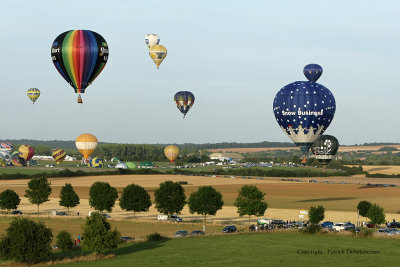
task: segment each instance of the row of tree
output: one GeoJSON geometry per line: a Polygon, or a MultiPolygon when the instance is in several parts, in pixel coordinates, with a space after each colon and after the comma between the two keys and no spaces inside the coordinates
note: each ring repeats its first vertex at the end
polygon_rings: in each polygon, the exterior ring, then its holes
{"type": "MultiPolygon", "coordinates": [[[[170,216],[176,213],[180,213],[186,204],[188,204],[190,213],[196,213],[204,216],[205,223],[208,215],[215,215],[217,211],[221,209],[224,203],[222,199],[222,194],[211,186],[205,186],[199,187],[197,191],[192,193],[187,201],[185,191],[180,182],[164,181],[154,193],[155,201],[155,207],[159,212],[170,216]]],[[[248,185],[241,186],[241,188],[234,204],[238,209],[239,216],[248,216],[249,220],[252,215],[259,216],[263,216],[268,205],[264,200],[265,193],[261,192],[256,186],[248,185]]],[[[137,212],[147,212],[152,204],[150,196],[144,188],[138,185],[130,184],[124,188],[121,196],[119,202],[121,209],[134,213],[134,217],[137,212]]],[[[89,203],[91,207],[100,212],[106,211],[111,212],[118,197],[117,189],[106,182],[96,182],[90,187],[89,194],[89,203]]],[[[50,182],[45,178],[35,178],[28,181],[28,188],[25,193],[25,197],[33,204],[37,205],[38,215],[40,205],[48,201],[52,190],[50,182]]],[[[71,184],[66,183],[61,189],[59,197],[59,205],[69,209],[75,207],[80,204],[80,198],[74,190],[71,184]]],[[[8,189],[0,193],[0,208],[9,211],[17,208],[20,203],[20,198],[18,194],[12,190],[8,189]]]]}

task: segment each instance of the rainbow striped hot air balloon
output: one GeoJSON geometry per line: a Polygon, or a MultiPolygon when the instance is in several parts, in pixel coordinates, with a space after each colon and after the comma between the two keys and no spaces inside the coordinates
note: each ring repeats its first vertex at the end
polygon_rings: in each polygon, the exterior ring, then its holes
{"type": "Polygon", "coordinates": [[[0,150],[11,151],[13,149],[13,145],[11,143],[5,142],[1,142],[0,145],[0,150]]]}
{"type": "Polygon", "coordinates": [[[98,142],[97,138],[94,135],[87,133],[81,135],[76,138],[76,146],[85,159],[89,159],[88,158],[95,150],[97,148],[98,142]]]}
{"type": "Polygon", "coordinates": [[[22,157],[27,162],[33,157],[34,153],[34,149],[30,146],[26,144],[19,146],[18,153],[19,157],[22,157]]]}
{"type": "Polygon", "coordinates": [[[62,76],[74,89],[76,93],[84,93],[86,88],[93,82],[103,69],[107,63],[109,52],[108,46],[104,38],[97,33],[89,30],[70,30],[59,35],[54,41],[51,50],[51,54],[52,60],[56,68],[62,76]]]}
{"type": "Polygon", "coordinates": [[[27,94],[28,98],[33,102],[33,105],[38,98],[39,98],[40,94],[40,90],[36,88],[31,88],[27,90],[27,94]]]}
{"type": "Polygon", "coordinates": [[[66,153],[63,149],[59,148],[57,148],[52,151],[52,156],[55,161],[56,161],[57,165],[61,163],[65,158],[66,157],[66,153]]]}

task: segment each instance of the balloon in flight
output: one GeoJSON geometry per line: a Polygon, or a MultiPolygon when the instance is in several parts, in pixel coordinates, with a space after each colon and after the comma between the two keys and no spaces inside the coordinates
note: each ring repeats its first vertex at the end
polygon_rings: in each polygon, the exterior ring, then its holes
{"type": "Polygon", "coordinates": [[[304,67],[303,72],[307,79],[311,82],[315,82],[319,79],[323,72],[323,70],[321,66],[317,64],[309,64],[304,67]]]}
{"type": "Polygon", "coordinates": [[[149,54],[155,64],[156,64],[158,70],[159,66],[167,55],[167,49],[162,45],[155,45],[149,49],[149,54]]]}
{"type": "Polygon", "coordinates": [[[74,88],[75,92],[80,94],[85,92],[85,89],[93,82],[103,69],[107,62],[109,54],[109,50],[106,40],[99,34],[89,30],[70,30],[59,35],[52,44],[51,53],[52,60],[56,68],[63,78],[74,88]]]}
{"type": "Polygon", "coordinates": [[[298,81],[289,84],[279,90],[274,99],[273,104],[273,111],[277,122],[286,135],[306,154],[310,147],[319,136],[324,133],[332,121],[335,113],[336,105],[334,96],[329,89],[320,84],[308,81],[298,81]]]}
{"type": "Polygon", "coordinates": [[[38,98],[39,98],[40,94],[40,90],[36,88],[31,88],[27,90],[27,94],[28,98],[33,102],[33,105],[38,98]]]}
{"type": "Polygon", "coordinates": [[[75,142],[76,146],[79,151],[83,156],[86,159],[90,158],[89,157],[95,150],[97,148],[98,142],[97,138],[93,135],[89,133],[85,133],[77,137],[75,142]]]}
{"type": "Polygon", "coordinates": [[[19,146],[18,153],[19,157],[22,157],[27,162],[33,157],[34,153],[34,149],[30,146],[26,144],[19,146]]]}
{"type": "Polygon", "coordinates": [[[339,144],[338,139],[331,135],[322,135],[318,137],[318,138],[313,144],[311,147],[312,152],[320,163],[324,165],[328,164],[336,153],[337,153],[339,146],[339,144]]]}
{"type": "Polygon", "coordinates": [[[167,159],[168,159],[172,162],[171,163],[178,157],[179,153],[179,148],[177,146],[173,145],[169,145],[164,149],[164,153],[167,159]]]}
{"type": "Polygon", "coordinates": [[[147,35],[146,34],[145,41],[145,42],[148,47],[149,48],[154,47],[152,46],[158,45],[160,41],[160,37],[158,35],[151,33],[147,35]]]}
{"type": "Polygon", "coordinates": [[[195,100],[195,96],[191,92],[187,91],[179,91],[181,92],[177,92],[174,97],[174,101],[176,102],[177,107],[184,116],[183,117],[184,119],[187,113],[193,105],[195,100]]]}
{"type": "Polygon", "coordinates": [[[57,165],[58,165],[64,160],[66,156],[66,152],[62,149],[61,148],[57,148],[52,151],[52,156],[55,161],[56,161],[57,165]]]}

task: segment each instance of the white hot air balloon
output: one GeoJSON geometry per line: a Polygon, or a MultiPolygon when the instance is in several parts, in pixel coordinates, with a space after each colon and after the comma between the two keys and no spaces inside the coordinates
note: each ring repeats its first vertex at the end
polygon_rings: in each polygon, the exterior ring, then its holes
{"type": "Polygon", "coordinates": [[[146,35],[145,40],[146,45],[150,48],[154,46],[159,44],[160,40],[159,36],[155,34],[149,33],[151,34],[146,35]]]}

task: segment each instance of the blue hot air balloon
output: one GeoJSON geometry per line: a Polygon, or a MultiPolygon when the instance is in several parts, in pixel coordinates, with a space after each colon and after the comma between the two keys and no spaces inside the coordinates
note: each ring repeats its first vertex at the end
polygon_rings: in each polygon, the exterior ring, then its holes
{"type": "Polygon", "coordinates": [[[317,64],[309,64],[304,67],[303,72],[307,79],[311,82],[315,82],[319,79],[323,72],[323,70],[321,66],[317,64]]]}
{"type": "Polygon", "coordinates": [[[336,107],[334,96],[329,89],[320,84],[308,81],[298,81],[289,84],[279,90],[274,99],[273,104],[273,111],[277,121],[281,128],[296,145],[300,147],[305,155],[318,136],[323,134],[333,119],[336,107]]]}
{"type": "Polygon", "coordinates": [[[187,91],[180,91],[176,93],[174,97],[174,101],[176,102],[177,107],[184,116],[184,119],[187,113],[193,105],[195,100],[195,96],[191,92],[187,91]]]}

